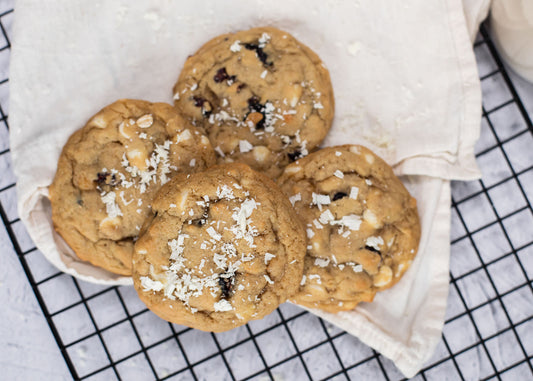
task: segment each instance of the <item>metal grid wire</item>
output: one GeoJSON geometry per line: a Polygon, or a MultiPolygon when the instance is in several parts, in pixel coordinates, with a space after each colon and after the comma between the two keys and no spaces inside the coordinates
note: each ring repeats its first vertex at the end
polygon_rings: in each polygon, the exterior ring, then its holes
{"type": "MultiPolygon", "coordinates": [[[[54,269],[33,245],[16,213],[14,177],[10,169],[7,105],[8,85],[7,71],[10,43],[7,31],[13,14],[11,10],[0,14],[0,60],[0,199],[0,216],[49,326],[73,378],[77,380],[167,380],[188,379],[245,380],[284,379],[289,380],[318,379],[341,380],[351,379],[396,380],[404,378],[390,361],[344,332],[295,306],[286,304],[264,319],[221,334],[205,333],[165,322],[149,312],[138,299],[132,287],[102,287],[80,281],[54,269]]],[[[453,183],[450,292],[443,336],[434,355],[416,379],[532,379],[533,327],[533,156],[533,129],[531,120],[497,54],[486,30],[482,29],[475,46],[484,94],[482,136],[476,148],[478,161],[484,174],[481,181],[453,183]]]]}

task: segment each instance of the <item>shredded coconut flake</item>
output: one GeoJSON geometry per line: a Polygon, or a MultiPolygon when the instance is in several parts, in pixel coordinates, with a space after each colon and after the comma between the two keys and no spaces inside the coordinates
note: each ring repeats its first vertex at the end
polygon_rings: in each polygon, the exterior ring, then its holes
{"type": "Polygon", "coordinates": [[[352,268],[354,272],[358,273],[363,271],[363,267],[360,263],[359,265],[352,265],[352,268]]]}
{"type": "Polygon", "coordinates": [[[334,221],[335,219],[333,215],[329,209],[327,209],[320,215],[319,219],[320,223],[324,224],[324,225],[329,223],[330,221],[334,221]]]}
{"type": "Polygon", "coordinates": [[[214,310],[216,312],[223,312],[230,311],[234,309],[232,305],[226,300],[225,299],[221,299],[221,300],[213,304],[214,310]]]}
{"type": "Polygon", "coordinates": [[[239,52],[241,49],[240,41],[238,40],[237,40],[230,46],[230,50],[235,53],[235,52],[239,52]]]}
{"type": "Polygon", "coordinates": [[[314,264],[318,266],[323,268],[328,266],[330,262],[330,259],[316,258],[314,264]]]}
{"type": "Polygon", "coordinates": [[[342,171],[338,170],[337,169],[334,173],[334,176],[339,177],[337,178],[343,179],[344,177],[344,175],[342,171]]]}
{"type": "Polygon", "coordinates": [[[356,200],[358,196],[359,188],[357,187],[351,187],[349,198],[356,200]]]}
{"type": "Polygon", "coordinates": [[[299,193],[294,195],[288,198],[291,203],[293,207],[297,201],[301,201],[302,197],[301,199],[301,194],[299,193]]]}
{"type": "Polygon", "coordinates": [[[264,277],[266,281],[270,284],[274,284],[274,280],[273,282],[270,277],[268,275],[264,274],[264,277]]]}
{"type": "Polygon", "coordinates": [[[260,48],[264,48],[267,43],[271,40],[271,36],[269,34],[265,33],[264,32],[260,38],[259,37],[258,43],[259,41],[259,46],[260,48]]]}
{"type": "Polygon", "coordinates": [[[106,212],[110,218],[114,218],[119,216],[123,216],[123,215],[118,205],[115,201],[116,200],[116,196],[115,192],[110,192],[108,193],[104,193],[101,197],[102,202],[105,204],[106,208],[106,212]]]}
{"type": "Polygon", "coordinates": [[[343,216],[340,221],[342,225],[347,227],[348,229],[356,231],[359,230],[360,226],[362,222],[361,217],[353,214],[349,215],[343,216]]]}
{"type": "Polygon", "coordinates": [[[323,229],[323,227],[318,220],[315,219],[312,221],[314,225],[317,229],[323,229]]]}
{"type": "Polygon", "coordinates": [[[211,226],[207,228],[207,232],[211,237],[217,241],[218,241],[223,237],[211,226]]]}
{"type": "Polygon", "coordinates": [[[379,251],[381,246],[384,244],[384,241],[382,237],[381,236],[375,237],[377,236],[370,236],[372,237],[368,237],[366,241],[366,245],[375,249],[379,251]]]}
{"type": "Polygon", "coordinates": [[[312,203],[316,205],[329,205],[331,202],[330,196],[328,195],[324,195],[320,194],[312,193],[312,203]]]}
{"type": "Polygon", "coordinates": [[[250,151],[253,149],[253,145],[246,140],[240,140],[239,143],[239,148],[241,153],[245,153],[250,151]]]}
{"type": "Polygon", "coordinates": [[[140,277],[141,285],[143,287],[143,291],[148,292],[153,291],[157,292],[161,291],[164,287],[163,283],[154,280],[150,278],[145,276],[146,277],[140,277]]]}
{"type": "Polygon", "coordinates": [[[217,190],[217,197],[221,199],[225,199],[230,200],[234,199],[235,197],[231,188],[226,185],[221,186],[223,187],[218,187],[217,190]]]}
{"type": "Polygon", "coordinates": [[[264,257],[265,263],[266,266],[270,261],[272,259],[277,256],[274,256],[276,255],[267,252],[267,254],[266,252],[264,257]]]}

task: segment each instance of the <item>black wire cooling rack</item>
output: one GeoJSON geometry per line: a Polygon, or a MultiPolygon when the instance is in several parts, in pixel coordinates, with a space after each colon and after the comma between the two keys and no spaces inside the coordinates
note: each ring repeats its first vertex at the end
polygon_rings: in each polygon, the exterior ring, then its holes
{"type": "MultiPolygon", "coordinates": [[[[202,380],[236,380],[373,379],[397,380],[404,378],[391,362],[353,337],[297,307],[286,304],[264,319],[222,334],[206,333],[167,323],[156,317],[139,302],[132,287],[102,287],[83,282],[59,272],[47,263],[28,237],[16,214],[14,178],[9,167],[7,97],[8,93],[7,60],[2,58],[0,72],[0,161],[3,179],[0,185],[0,216],[16,253],[73,379],[80,380],[202,380]]],[[[476,147],[478,161],[484,177],[479,181],[453,183],[450,291],[444,332],[435,354],[416,378],[426,380],[514,379],[518,380],[533,379],[533,285],[533,129],[530,117],[503,65],[486,30],[483,26],[474,46],[483,87],[483,120],[481,138],[476,147]]],[[[0,58],[10,51],[9,31],[12,9],[0,14],[0,28],[5,44],[0,49],[0,58]]]]}

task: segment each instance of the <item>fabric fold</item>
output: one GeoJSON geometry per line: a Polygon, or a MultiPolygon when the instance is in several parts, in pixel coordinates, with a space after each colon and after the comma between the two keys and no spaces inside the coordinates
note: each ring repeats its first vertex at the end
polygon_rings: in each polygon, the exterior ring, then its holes
{"type": "Polygon", "coordinates": [[[120,98],[135,98],[172,103],[171,89],[187,56],[193,53],[206,41],[219,34],[264,25],[285,29],[318,53],[330,71],[336,100],[336,117],[324,146],[350,143],[366,145],[391,164],[417,199],[422,220],[423,242],[413,266],[396,286],[378,295],[373,303],[360,305],[353,311],[334,315],[313,311],[392,359],[405,376],[415,375],[431,354],[441,336],[448,286],[450,203],[449,179],[471,180],[481,177],[473,153],[480,126],[481,110],[481,92],[470,38],[483,10],[481,0],[409,0],[398,2],[379,0],[325,2],[320,0],[308,0],[304,10],[298,0],[271,0],[266,7],[264,1],[207,0],[200,8],[195,0],[177,2],[128,0],[62,1],[21,0],[17,2],[14,25],[10,80],[10,129],[11,151],[17,182],[19,215],[38,248],[60,270],[87,281],[104,284],[132,284],[130,279],[113,275],[79,260],[53,230],[46,189],[53,179],[60,152],[70,134],[83,126],[89,117],[106,105],[120,98]],[[463,9],[469,10],[466,20],[463,9]]]}

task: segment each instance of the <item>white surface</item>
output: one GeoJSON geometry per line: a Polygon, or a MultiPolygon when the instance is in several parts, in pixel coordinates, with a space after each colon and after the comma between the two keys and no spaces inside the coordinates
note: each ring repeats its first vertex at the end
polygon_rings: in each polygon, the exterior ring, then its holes
{"type": "MultiPolygon", "coordinates": [[[[460,0],[434,1],[412,0],[394,9],[389,1],[308,3],[309,14],[299,14],[300,2],[284,1],[282,7],[266,7],[257,12],[260,2],[250,4],[238,13],[226,11],[235,8],[226,2],[210,2],[200,11],[196,2],[137,3],[134,7],[128,1],[70,2],[28,0],[18,3],[11,73],[11,146],[18,183],[20,216],[36,244],[52,262],[62,270],[91,281],[127,284],[129,280],[108,274],[76,259],[65,247],[52,229],[46,190],[54,174],[60,149],[69,135],[83,124],[88,117],[104,105],[118,98],[127,97],[170,101],[170,88],[185,57],[212,36],[231,30],[266,24],[285,28],[317,51],[330,69],[336,96],[336,119],[325,144],[362,143],[374,149],[396,167],[397,174],[428,175],[446,178],[473,179],[479,174],[473,155],[473,146],[479,131],[480,89],[460,0]],[[54,65],[41,65],[42,57],[53,57],[54,65]],[[27,105],[30,99],[39,99],[28,114],[27,105]]],[[[414,176],[408,185],[417,198],[423,225],[421,247],[412,271],[392,290],[379,296],[371,306],[364,306],[342,316],[327,315],[327,319],[343,327],[392,359],[406,375],[414,375],[431,353],[440,336],[445,308],[448,268],[448,182],[414,176]],[[393,325],[402,325],[400,330],[389,330],[393,325]],[[348,326],[346,316],[354,323],[348,326]],[[440,220],[433,221],[437,212],[440,220]]]]}
{"type": "Polygon", "coordinates": [[[3,225],[0,228],[0,244],[2,260],[2,266],[0,266],[0,305],[4,306],[0,310],[0,368],[2,372],[0,379],[9,380],[66,380],[71,379],[68,370],[40,308],[3,225]]]}
{"type": "Polygon", "coordinates": [[[511,67],[524,78],[533,82],[533,2],[526,0],[493,0],[490,16],[491,29],[493,33],[494,39],[499,48],[500,53],[511,67]]]}

